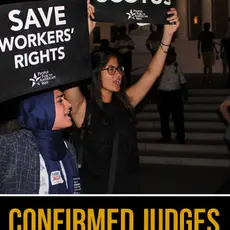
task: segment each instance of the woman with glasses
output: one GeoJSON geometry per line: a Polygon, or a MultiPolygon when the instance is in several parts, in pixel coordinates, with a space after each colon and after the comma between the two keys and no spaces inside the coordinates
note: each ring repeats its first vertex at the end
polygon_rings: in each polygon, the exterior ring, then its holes
{"type": "Polygon", "coordinates": [[[137,105],[145,96],[161,73],[171,41],[173,35],[179,26],[177,11],[173,8],[168,13],[173,15],[168,18],[169,24],[165,25],[160,47],[153,58],[147,70],[137,83],[126,89],[124,85],[124,69],[120,64],[117,55],[111,52],[97,52],[92,55],[92,67],[93,71],[92,82],[92,91],[91,100],[87,101],[80,91],[79,87],[73,87],[64,91],[65,96],[72,106],[71,115],[78,128],[84,128],[85,123],[89,125],[84,137],[85,148],[82,166],[80,174],[83,189],[83,193],[98,193],[102,194],[107,193],[125,193],[130,194],[140,193],[138,180],[139,174],[138,169],[139,161],[135,128],[133,123],[132,115],[134,109],[137,105]]]}

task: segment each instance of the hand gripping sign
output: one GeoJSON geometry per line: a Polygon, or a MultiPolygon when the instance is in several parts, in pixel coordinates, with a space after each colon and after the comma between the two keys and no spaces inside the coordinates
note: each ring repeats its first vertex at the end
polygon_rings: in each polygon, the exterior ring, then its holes
{"type": "Polygon", "coordinates": [[[60,86],[66,84],[78,81],[90,77],[90,53],[87,14],[87,2],[84,0],[72,1],[48,0],[50,1],[27,2],[4,5],[0,6],[0,19],[1,23],[0,38],[0,61],[1,65],[0,72],[0,102],[19,96],[42,90],[60,86]]]}
{"type": "Polygon", "coordinates": [[[165,24],[169,22],[166,20],[167,12],[171,6],[171,0],[93,0],[93,4],[95,7],[95,21],[105,22],[122,23],[144,23],[165,24]]]}

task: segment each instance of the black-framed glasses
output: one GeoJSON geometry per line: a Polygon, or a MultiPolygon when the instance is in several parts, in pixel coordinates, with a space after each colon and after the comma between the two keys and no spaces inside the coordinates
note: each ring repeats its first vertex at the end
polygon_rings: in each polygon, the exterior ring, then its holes
{"type": "Polygon", "coordinates": [[[114,75],[116,72],[117,71],[122,74],[123,74],[124,70],[124,67],[122,66],[114,67],[116,66],[109,66],[109,67],[101,69],[102,70],[107,70],[107,71],[110,75],[114,75]]]}

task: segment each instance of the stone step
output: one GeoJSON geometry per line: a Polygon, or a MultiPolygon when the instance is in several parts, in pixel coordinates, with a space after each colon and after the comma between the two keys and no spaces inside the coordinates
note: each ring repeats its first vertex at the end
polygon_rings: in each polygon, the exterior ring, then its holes
{"type": "Polygon", "coordinates": [[[188,96],[188,102],[185,104],[219,104],[227,97],[221,96],[188,96]]]}
{"type": "MultiPolygon", "coordinates": [[[[217,113],[220,104],[230,93],[228,89],[189,89],[189,101],[184,105],[185,114],[186,144],[180,145],[175,142],[175,134],[173,131],[172,135],[173,141],[168,144],[162,144],[156,141],[161,138],[159,116],[156,104],[147,104],[137,116],[138,122],[136,126],[137,132],[138,145],[140,152],[140,163],[143,165],[153,164],[176,165],[204,166],[223,167],[229,167],[230,165],[229,155],[223,138],[226,128],[220,119],[217,113]]],[[[172,131],[174,126],[172,121],[170,121],[170,127],[172,131]]]]}
{"type": "MultiPolygon", "coordinates": [[[[189,112],[215,112],[219,109],[219,105],[221,104],[185,104],[184,107],[185,113],[186,111],[189,112]]],[[[147,104],[143,109],[142,111],[145,112],[150,112],[157,111],[157,105],[155,104],[147,104]]]]}
{"type": "MultiPolygon", "coordinates": [[[[184,115],[185,121],[219,121],[221,122],[219,117],[216,111],[215,112],[209,113],[191,113],[185,112],[184,115]]],[[[137,120],[152,121],[160,120],[160,116],[158,112],[141,112],[137,114],[137,120]]],[[[172,118],[170,115],[170,120],[172,120],[172,118]]]]}
{"type": "Polygon", "coordinates": [[[229,159],[229,154],[226,146],[212,145],[197,145],[181,144],[183,145],[175,144],[166,144],[144,143],[138,143],[138,147],[140,152],[139,156],[150,156],[171,157],[176,157],[191,158],[189,157],[196,158],[201,158],[208,159],[206,158],[217,159],[229,159]]]}
{"type": "Polygon", "coordinates": [[[189,89],[188,92],[189,95],[192,96],[226,96],[230,95],[230,93],[229,89],[189,89]]]}
{"type": "Polygon", "coordinates": [[[220,104],[225,98],[226,97],[220,96],[209,96],[205,97],[201,96],[190,96],[189,95],[187,104],[220,104]]]}
{"type": "MultiPolygon", "coordinates": [[[[185,128],[186,132],[210,132],[221,133],[225,133],[226,128],[224,124],[220,122],[209,122],[211,121],[205,122],[192,122],[186,121],[185,124],[185,128]]],[[[159,131],[161,130],[160,123],[159,121],[139,121],[138,123],[137,121],[136,127],[137,131],[159,131]]],[[[170,127],[172,131],[173,129],[173,122],[170,122],[170,127]]]]}
{"type": "Polygon", "coordinates": [[[230,160],[228,159],[222,159],[202,158],[196,158],[188,157],[190,158],[182,157],[173,157],[155,156],[140,156],[139,158],[141,166],[149,166],[153,165],[154,168],[157,165],[163,165],[167,167],[171,165],[172,166],[193,166],[210,167],[208,168],[213,167],[213,169],[226,168],[227,170],[230,166],[230,160]]]}
{"type": "MultiPolygon", "coordinates": [[[[224,138],[224,134],[220,133],[197,133],[193,132],[195,133],[186,133],[186,143],[189,144],[195,144],[199,145],[203,144],[216,145],[225,145],[224,138]]],[[[139,143],[152,143],[156,142],[162,137],[160,132],[137,132],[137,138],[139,143]]],[[[175,139],[175,134],[173,131],[172,135],[173,143],[177,143],[173,140],[175,139]]]]}

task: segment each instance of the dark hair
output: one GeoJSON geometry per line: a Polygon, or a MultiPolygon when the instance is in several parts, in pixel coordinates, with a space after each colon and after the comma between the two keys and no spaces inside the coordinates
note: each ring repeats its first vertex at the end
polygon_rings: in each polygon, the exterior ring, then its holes
{"type": "Polygon", "coordinates": [[[211,23],[208,22],[204,23],[204,28],[205,30],[209,30],[210,28],[210,24],[211,23]]]}
{"type": "Polygon", "coordinates": [[[100,45],[104,47],[109,47],[109,40],[107,39],[103,39],[100,41],[100,45]]]}
{"type": "MultiPolygon", "coordinates": [[[[111,57],[114,57],[118,59],[118,63],[119,61],[120,63],[119,56],[114,50],[109,50],[107,51],[99,51],[94,53],[93,52],[91,57],[92,71],[92,89],[91,93],[92,101],[96,102],[100,108],[102,108],[101,91],[102,84],[101,81],[101,69],[106,66],[111,57]]],[[[119,92],[114,92],[113,95],[115,95],[124,105],[128,110],[132,110],[132,108],[129,100],[125,90],[124,73],[123,74],[123,75],[119,92]]]]}
{"type": "Polygon", "coordinates": [[[0,135],[3,134],[10,134],[21,129],[22,128],[17,120],[18,119],[11,119],[13,120],[8,120],[4,123],[0,123],[0,135]]]}
{"type": "Polygon", "coordinates": [[[176,62],[177,56],[175,49],[175,47],[170,47],[168,51],[168,52],[165,63],[166,65],[170,65],[175,62],[176,62]]]}
{"type": "Polygon", "coordinates": [[[121,35],[125,35],[127,30],[126,26],[120,26],[118,29],[119,34],[121,35]]]}
{"type": "Polygon", "coordinates": [[[0,121],[0,134],[4,134],[11,133],[13,132],[21,129],[21,127],[17,121],[18,111],[18,107],[20,100],[19,98],[15,98],[5,102],[0,103],[1,108],[0,121]]]}
{"type": "Polygon", "coordinates": [[[164,27],[164,24],[156,24],[157,28],[158,33],[159,32],[162,32],[164,27]]]}

